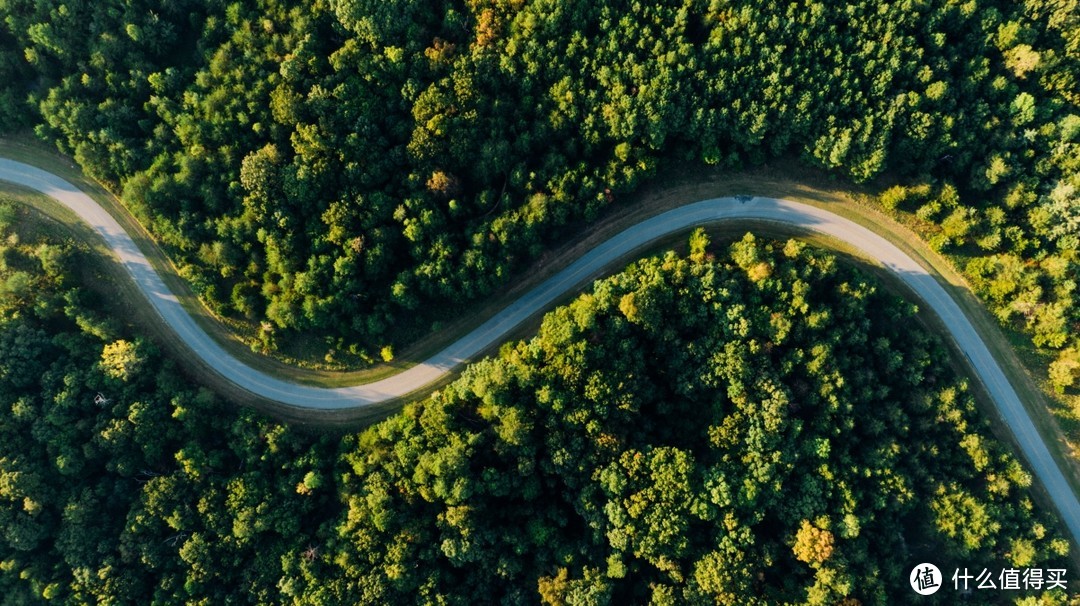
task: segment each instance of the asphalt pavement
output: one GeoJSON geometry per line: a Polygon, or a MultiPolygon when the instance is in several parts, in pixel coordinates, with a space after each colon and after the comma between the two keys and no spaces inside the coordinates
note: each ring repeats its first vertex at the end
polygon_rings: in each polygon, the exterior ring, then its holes
{"type": "Polygon", "coordinates": [[[104,239],[161,317],[196,354],[228,380],[258,396],[294,407],[329,410],[365,407],[401,397],[436,381],[499,341],[512,329],[551,306],[561,295],[581,286],[619,260],[658,239],[700,225],[736,220],[770,221],[812,230],[848,243],[898,276],[920,299],[942,319],[955,343],[969,360],[1016,439],[1028,463],[1053,500],[1076,545],[1080,545],[1080,505],[1012,386],[963,311],[929,272],[885,238],[860,225],[822,209],[790,201],[750,196],[725,197],[695,202],[644,220],[602,243],[431,358],[401,373],[372,383],[338,388],[320,388],[287,382],[250,368],[230,355],[193,320],[119,223],[89,196],[60,177],[24,163],[0,158],[0,179],[44,193],[72,210],[104,239]]]}

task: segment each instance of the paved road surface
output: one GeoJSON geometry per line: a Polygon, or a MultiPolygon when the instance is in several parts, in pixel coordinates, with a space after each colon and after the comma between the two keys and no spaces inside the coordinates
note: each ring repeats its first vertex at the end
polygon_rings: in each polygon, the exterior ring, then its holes
{"type": "Polygon", "coordinates": [[[765,220],[807,228],[842,240],[877,260],[909,286],[944,321],[957,345],[966,355],[987,388],[1005,422],[1009,425],[1030,465],[1051,496],[1076,543],[1080,546],[1080,504],[1045,446],[1012,386],[960,307],[925,269],[887,240],[864,227],[822,209],[784,200],[744,196],[719,198],[692,203],[641,222],[601,244],[430,359],[392,377],[364,385],[336,388],[321,388],[290,383],[256,371],[230,356],[194,322],[120,225],[91,198],[61,178],[26,164],[0,158],[0,178],[44,193],[71,209],[102,236],[168,325],[213,368],[233,383],[262,397],[299,408],[336,409],[363,407],[400,397],[437,380],[502,339],[506,333],[617,260],[656,239],[699,225],[735,219],[765,220]]]}

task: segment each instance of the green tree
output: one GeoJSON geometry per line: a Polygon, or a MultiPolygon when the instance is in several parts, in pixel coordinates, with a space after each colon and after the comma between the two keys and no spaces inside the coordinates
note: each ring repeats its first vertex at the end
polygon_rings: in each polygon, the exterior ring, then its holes
{"type": "Polygon", "coordinates": [[[101,357],[101,368],[107,376],[124,381],[128,381],[133,378],[145,361],[139,350],[138,343],[121,339],[105,345],[102,350],[101,357]]]}

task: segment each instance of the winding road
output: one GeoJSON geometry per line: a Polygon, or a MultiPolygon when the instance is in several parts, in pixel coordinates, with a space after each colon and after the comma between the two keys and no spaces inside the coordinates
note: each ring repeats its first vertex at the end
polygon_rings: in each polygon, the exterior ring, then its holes
{"type": "Polygon", "coordinates": [[[196,324],[119,223],[88,195],[61,178],[30,165],[0,157],[0,179],[47,194],[76,213],[103,238],[160,315],[197,355],[232,383],[264,398],[295,407],[326,410],[366,407],[402,397],[440,379],[497,342],[518,325],[542,311],[560,297],[620,259],[662,237],[700,225],[738,219],[777,222],[819,232],[848,243],[896,274],[943,320],[957,346],[964,353],[986,387],[1004,421],[1009,426],[1032,469],[1049,494],[1076,543],[1080,546],[1080,505],[1005,375],[960,307],[929,272],[889,241],[863,226],[819,208],[785,200],[745,196],[717,198],[689,204],[642,221],[602,243],[431,358],[397,375],[368,384],[337,388],[322,388],[289,383],[252,369],[230,355],[196,324]]]}

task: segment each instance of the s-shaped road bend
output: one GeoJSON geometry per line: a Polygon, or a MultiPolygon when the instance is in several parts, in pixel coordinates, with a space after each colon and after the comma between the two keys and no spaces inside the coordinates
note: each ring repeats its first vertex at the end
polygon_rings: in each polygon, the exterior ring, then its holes
{"type": "Polygon", "coordinates": [[[396,375],[368,384],[334,388],[321,388],[287,382],[252,369],[230,355],[196,324],[119,223],[88,195],[61,178],[30,165],[0,158],[0,179],[46,194],[70,209],[101,236],[167,325],[208,365],[237,386],[264,398],[294,407],[329,410],[366,407],[400,398],[436,381],[500,340],[510,331],[610,265],[657,239],[697,226],[737,219],[776,222],[814,231],[845,241],[895,274],[939,316],[985,386],[1002,418],[1011,430],[1026,459],[1054,502],[1076,545],[1080,545],[1080,504],[1036,429],[1013,387],[965,314],[930,273],[886,239],[860,225],[822,209],[786,200],[745,196],[717,198],[687,204],[638,223],[597,246],[431,358],[396,375]]]}

